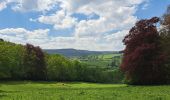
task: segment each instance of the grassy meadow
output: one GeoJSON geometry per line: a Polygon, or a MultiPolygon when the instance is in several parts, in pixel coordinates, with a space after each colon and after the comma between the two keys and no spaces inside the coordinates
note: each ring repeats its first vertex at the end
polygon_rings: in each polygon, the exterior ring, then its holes
{"type": "Polygon", "coordinates": [[[77,82],[73,83],[69,83],[65,82],[66,83],[56,82],[36,82],[26,81],[23,81],[19,82],[0,82],[0,100],[170,100],[170,86],[165,86],[167,85],[161,86],[131,86],[123,84],[106,84],[86,83],[77,82]]]}
{"type": "Polygon", "coordinates": [[[122,54],[118,54],[114,53],[116,54],[112,53],[107,53],[109,54],[105,54],[93,55],[83,56],[75,58],[76,59],[80,60],[82,62],[87,64],[92,67],[105,68],[111,68],[119,66],[122,58],[122,54]],[[115,61],[115,65],[111,65],[113,61],[114,63],[115,61]]]}

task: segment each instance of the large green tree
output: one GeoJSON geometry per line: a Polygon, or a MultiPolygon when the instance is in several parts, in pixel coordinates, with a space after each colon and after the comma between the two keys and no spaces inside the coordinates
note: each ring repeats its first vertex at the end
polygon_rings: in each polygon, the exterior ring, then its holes
{"type": "Polygon", "coordinates": [[[0,79],[20,79],[22,78],[24,74],[23,68],[22,64],[23,66],[23,56],[24,50],[23,46],[8,42],[2,41],[0,41],[0,79]]]}
{"type": "Polygon", "coordinates": [[[169,84],[170,80],[170,5],[167,9],[167,10],[163,16],[161,22],[161,27],[160,31],[161,41],[162,50],[164,54],[165,58],[165,60],[164,64],[167,75],[166,76],[169,84]]]}

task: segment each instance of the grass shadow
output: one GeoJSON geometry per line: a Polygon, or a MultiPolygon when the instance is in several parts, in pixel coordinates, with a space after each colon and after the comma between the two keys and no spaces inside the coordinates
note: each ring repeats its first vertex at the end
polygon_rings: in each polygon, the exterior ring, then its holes
{"type": "Polygon", "coordinates": [[[0,81],[0,86],[3,85],[17,85],[22,84],[26,84],[30,81],[0,81]]]}
{"type": "Polygon", "coordinates": [[[8,95],[4,94],[8,92],[1,90],[0,90],[0,98],[2,98],[8,95]]]}

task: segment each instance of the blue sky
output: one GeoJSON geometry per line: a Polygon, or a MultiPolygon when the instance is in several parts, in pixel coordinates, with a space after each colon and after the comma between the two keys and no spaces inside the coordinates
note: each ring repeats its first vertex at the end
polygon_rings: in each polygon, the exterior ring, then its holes
{"type": "Polygon", "coordinates": [[[170,0],[150,0],[147,7],[145,8],[147,9],[142,9],[142,6],[144,5],[139,6],[140,8],[136,13],[135,15],[138,16],[139,19],[148,18],[150,18],[154,16],[161,17],[164,12],[166,11],[167,7],[170,3],[170,0]]]}
{"type": "Polygon", "coordinates": [[[124,47],[122,40],[125,35],[128,34],[128,30],[133,26],[136,21],[141,19],[150,18],[156,16],[160,17],[165,12],[167,7],[170,3],[170,0],[108,0],[56,0],[0,0],[0,38],[3,38],[5,40],[21,44],[30,43],[41,47],[45,49],[53,49],[70,48],[90,50],[100,51],[105,50],[109,51],[114,50],[122,50],[124,47]]]}

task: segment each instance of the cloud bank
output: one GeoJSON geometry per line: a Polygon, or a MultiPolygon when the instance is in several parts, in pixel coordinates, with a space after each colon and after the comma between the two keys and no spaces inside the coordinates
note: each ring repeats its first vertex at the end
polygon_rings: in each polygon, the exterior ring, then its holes
{"type": "Polygon", "coordinates": [[[5,9],[10,5],[11,9],[15,12],[25,13],[32,12],[40,12],[40,15],[36,18],[30,18],[30,22],[31,21],[42,24],[53,26],[53,30],[57,31],[60,30],[72,29],[73,31],[72,35],[67,37],[59,36],[50,36],[51,29],[46,29],[28,30],[22,27],[18,28],[6,28],[0,30],[0,37],[4,39],[12,42],[24,44],[27,43],[31,43],[35,45],[38,45],[43,48],[48,49],[72,48],[78,49],[95,50],[99,51],[104,50],[122,50],[124,47],[122,41],[124,37],[128,32],[128,31],[134,24],[138,20],[135,14],[140,4],[147,4],[149,0],[4,0],[0,2],[0,11],[5,9]],[[85,16],[88,18],[81,18],[81,16],[85,16]],[[53,11],[52,13],[48,14],[46,13],[53,11]],[[77,14],[80,16],[73,16],[77,14]]]}

